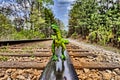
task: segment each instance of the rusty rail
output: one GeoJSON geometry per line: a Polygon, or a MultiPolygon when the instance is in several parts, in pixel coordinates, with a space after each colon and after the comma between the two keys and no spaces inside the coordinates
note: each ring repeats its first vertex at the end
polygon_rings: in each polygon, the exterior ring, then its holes
{"type": "Polygon", "coordinates": [[[0,46],[12,45],[15,44],[26,43],[35,42],[42,41],[53,40],[51,39],[36,39],[32,40],[17,40],[5,41],[0,41],[0,46]]]}

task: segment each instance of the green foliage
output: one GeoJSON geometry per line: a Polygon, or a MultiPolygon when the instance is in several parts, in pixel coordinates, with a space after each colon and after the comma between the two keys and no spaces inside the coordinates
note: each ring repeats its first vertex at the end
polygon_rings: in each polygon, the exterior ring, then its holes
{"type": "Polygon", "coordinates": [[[0,14],[0,38],[4,38],[5,35],[7,39],[8,38],[8,34],[12,34],[15,30],[15,29],[10,22],[12,22],[8,19],[7,18],[7,17],[2,14],[0,14]]]}
{"type": "Polygon", "coordinates": [[[89,33],[88,40],[92,41],[90,42],[92,43],[96,40],[97,36],[97,31],[92,31],[94,32],[89,33]]]}
{"type": "Polygon", "coordinates": [[[78,34],[75,32],[70,36],[75,39],[76,39],[78,34]]]}
{"type": "Polygon", "coordinates": [[[7,61],[8,59],[8,57],[4,56],[0,56],[0,61],[7,61]]]}
{"type": "Polygon", "coordinates": [[[39,9],[35,9],[31,12],[33,13],[30,15],[31,29],[35,29],[36,30],[40,28],[40,25],[43,25],[45,21],[41,16],[41,13],[37,10],[39,9]]]}
{"type": "Polygon", "coordinates": [[[2,48],[0,50],[1,52],[5,52],[8,51],[8,46],[2,46],[2,48]]]}
{"type": "Polygon", "coordinates": [[[66,30],[61,30],[62,37],[66,37],[68,33],[67,32],[66,30]]]}
{"type": "Polygon", "coordinates": [[[16,33],[12,34],[12,36],[14,40],[25,39],[36,39],[45,38],[45,35],[44,34],[37,31],[29,30],[23,30],[19,32],[14,32],[16,33]]]}
{"type": "Polygon", "coordinates": [[[51,33],[52,33],[52,29],[50,27],[52,23],[56,23],[56,19],[55,21],[53,14],[51,10],[43,6],[44,3],[51,3],[51,0],[47,0],[43,1],[41,0],[37,0],[36,4],[34,6],[31,10],[30,19],[31,20],[27,21],[29,23],[30,21],[31,26],[30,27],[31,31],[32,29],[33,31],[36,36],[40,34],[38,33],[42,34],[40,36],[45,38],[50,37],[51,33]]]}
{"type": "Polygon", "coordinates": [[[35,0],[40,3],[43,2],[49,4],[53,4],[53,0],[35,0]]]}
{"type": "Polygon", "coordinates": [[[119,47],[120,45],[117,45],[120,40],[119,38],[120,36],[120,15],[119,10],[120,12],[119,6],[120,6],[119,2],[114,3],[114,2],[107,0],[98,0],[100,1],[94,0],[77,0],[75,4],[74,3],[73,8],[70,13],[69,28],[69,34],[67,34],[73,36],[75,33],[75,36],[79,35],[83,38],[85,39],[86,38],[91,42],[93,43],[94,42],[105,45],[109,43],[109,44],[113,44],[115,46],[119,47]],[[107,6],[110,4],[112,4],[112,6],[107,6]],[[105,4],[107,5],[104,5],[105,4]]]}
{"type": "Polygon", "coordinates": [[[118,37],[118,42],[120,42],[120,37],[118,37]]]}
{"type": "MultiPolygon", "coordinates": [[[[51,4],[54,2],[51,0],[34,0],[36,1],[32,1],[31,4],[29,17],[28,19],[25,15],[25,20],[22,19],[24,18],[18,17],[12,22],[8,19],[7,18],[7,14],[6,16],[2,14],[0,14],[0,39],[3,40],[9,40],[13,39],[11,40],[27,39],[33,39],[46,38],[50,37],[50,36],[52,33],[52,29],[50,27],[52,23],[56,23],[57,22],[55,18],[54,20],[54,16],[52,12],[47,6],[47,4],[51,4]],[[46,7],[45,5],[46,3],[46,7]]],[[[22,4],[22,3],[26,4],[25,1],[21,0],[17,0],[17,2],[22,4]]]]}

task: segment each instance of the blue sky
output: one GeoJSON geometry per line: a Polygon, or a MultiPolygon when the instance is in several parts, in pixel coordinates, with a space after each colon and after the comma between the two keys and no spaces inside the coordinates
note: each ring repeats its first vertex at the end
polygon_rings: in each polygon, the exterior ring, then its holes
{"type": "MultiPolygon", "coordinates": [[[[57,18],[63,22],[65,26],[69,25],[68,24],[68,20],[69,18],[68,13],[69,15],[69,11],[71,8],[71,3],[76,0],[54,0],[54,5],[52,9],[55,16],[57,18]]],[[[65,28],[67,31],[68,28],[67,27],[65,28]]]]}

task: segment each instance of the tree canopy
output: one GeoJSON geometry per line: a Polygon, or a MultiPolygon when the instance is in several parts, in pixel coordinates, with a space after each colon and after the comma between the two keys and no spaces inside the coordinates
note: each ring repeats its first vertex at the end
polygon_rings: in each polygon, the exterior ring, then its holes
{"type": "MultiPolygon", "coordinates": [[[[56,23],[57,22],[51,10],[52,9],[47,8],[47,5],[45,7],[45,4],[52,4],[54,2],[51,0],[14,0],[14,2],[12,2],[6,1],[5,3],[1,3],[0,10],[0,19],[1,17],[0,24],[2,24],[0,27],[2,31],[0,31],[1,38],[6,37],[4,36],[9,36],[9,39],[15,39],[13,40],[20,39],[29,39],[42,38],[46,38],[50,37],[50,36],[52,32],[51,28],[50,27],[52,23],[56,23]]],[[[5,38],[4,38],[5,40],[7,39],[5,38]]]]}
{"type": "Polygon", "coordinates": [[[100,1],[96,0],[77,0],[75,4],[74,3],[73,8],[70,13],[69,27],[69,31],[68,36],[72,36],[74,37],[78,36],[84,39],[86,39],[91,42],[93,43],[94,42],[101,44],[105,44],[104,45],[108,44],[112,44],[114,46],[120,47],[120,2],[119,0],[113,1],[115,0],[98,0],[100,1]]]}

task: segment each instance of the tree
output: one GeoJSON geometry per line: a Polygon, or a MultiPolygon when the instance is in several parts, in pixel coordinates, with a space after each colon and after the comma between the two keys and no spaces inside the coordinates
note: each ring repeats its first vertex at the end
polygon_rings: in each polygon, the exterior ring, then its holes
{"type": "Polygon", "coordinates": [[[9,22],[11,22],[5,15],[1,14],[0,15],[0,25],[1,23],[0,28],[0,37],[1,39],[5,38],[3,39],[8,38],[9,38],[9,34],[12,34],[15,30],[11,23],[9,22]],[[5,36],[7,37],[4,37],[5,36]]]}
{"type": "Polygon", "coordinates": [[[120,47],[119,38],[120,40],[120,5],[119,0],[113,1],[115,0],[77,0],[75,4],[74,3],[73,8],[70,13],[69,28],[69,36],[77,34],[79,36],[80,36],[85,39],[85,38],[93,42],[94,42],[101,44],[105,44],[103,45],[110,43],[108,44],[113,44],[115,46],[120,47]]]}
{"type": "Polygon", "coordinates": [[[15,27],[16,31],[16,32],[12,34],[15,36],[12,36],[16,39],[20,39],[24,38],[24,39],[41,38],[45,38],[50,37],[50,36],[52,32],[51,28],[50,27],[52,23],[56,23],[56,19],[55,19],[53,14],[51,10],[47,7],[48,4],[52,4],[54,2],[51,0],[14,0],[14,2],[9,2],[8,4],[6,0],[6,3],[1,5],[0,8],[0,13],[5,14],[3,15],[11,19],[12,20],[8,22],[11,24],[11,22],[14,27],[13,28],[15,27]],[[43,5],[46,4],[46,6],[43,5]]]}

